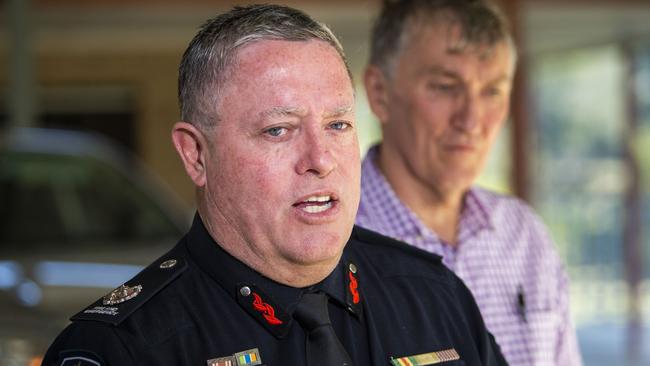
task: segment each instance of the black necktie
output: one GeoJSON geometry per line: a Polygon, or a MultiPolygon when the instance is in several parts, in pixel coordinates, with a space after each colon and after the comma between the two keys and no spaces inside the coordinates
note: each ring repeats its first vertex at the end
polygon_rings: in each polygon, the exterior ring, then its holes
{"type": "Polygon", "coordinates": [[[304,330],[307,336],[306,346],[307,362],[307,366],[353,366],[350,357],[336,335],[333,328],[329,317],[327,305],[329,301],[324,293],[308,293],[303,295],[293,315],[304,330]]]}

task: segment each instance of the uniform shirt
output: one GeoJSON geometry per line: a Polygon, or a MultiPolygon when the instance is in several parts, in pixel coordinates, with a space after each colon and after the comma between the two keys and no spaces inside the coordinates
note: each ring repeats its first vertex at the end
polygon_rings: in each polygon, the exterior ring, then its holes
{"type": "Polygon", "coordinates": [[[227,253],[214,242],[197,216],[190,231],[178,245],[131,280],[109,300],[121,299],[119,304],[105,305],[99,300],[72,318],[73,322],[57,337],[44,358],[44,365],[229,365],[224,361],[218,364],[217,359],[247,353],[252,363],[232,363],[232,365],[255,364],[278,366],[305,365],[305,334],[297,321],[292,320],[293,309],[304,291],[320,291],[329,295],[329,311],[334,329],[356,366],[389,365],[391,359],[434,352],[442,358],[455,351],[461,359],[445,362],[440,365],[499,365],[505,363],[492,337],[487,331],[471,294],[461,281],[441,263],[439,257],[363,229],[355,228],[337,267],[324,281],[308,288],[299,289],[282,285],[260,275],[227,253]]]}
{"type": "Polygon", "coordinates": [[[507,361],[512,365],[580,365],[581,361],[574,329],[570,318],[568,295],[568,278],[544,226],[530,208],[518,199],[499,195],[477,188],[470,189],[465,196],[459,224],[457,246],[447,245],[432,231],[421,222],[414,212],[402,203],[375,164],[378,147],[374,147],[366,155],[362,167],[361,202],[356,221],[359,225],[406,242],[414,246],[443,256],[443,262],[463,280],[473,293],[489,330],[493,333],[507,361]]]}

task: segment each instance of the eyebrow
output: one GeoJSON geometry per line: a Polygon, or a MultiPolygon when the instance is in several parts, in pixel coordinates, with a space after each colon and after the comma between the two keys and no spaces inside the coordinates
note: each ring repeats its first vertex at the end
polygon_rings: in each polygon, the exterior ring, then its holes
{"type": "Polygon", "coordinates": [[[458,74],[442,67],[437,66],[432,66],[423,70],[422,74],[440,76],[458,79],[461,79],[458,74]]]}
{"type": "MultiPolygon", "coordinates": [[[[457,73],[439,66],[433,66],[425,70],[423,74],[439,76],[450,78],[462,81],[462,79],[457,73]]],[[[489,82],[491,84],[496,84],[506,82],[512,78],[508,74],[504,74],[494,79],[489,82]]]]}
{"type": "MultiPolygon", "coordinates": [[[[263,112],[259,115],[264,118],[274,118],[291,116],[300,117],[304,117],[309,113],[304,109],[293,107],[274,107],[269,110],[263,112]]],[[[346,105],[335,108],[331,111],[326,111],[323,115],[324,118],[329,118],[338,117],[350,113],[353,109],[353,105],[346,105]]]]}
{"type": "Polygon", "coordinates": [[[307,111],[303,109],[292,107],[274,107],[269,110],[261,112],[260,116],[264,118],[273,118],[290,116],[294,116],[301,117],[307,114],[307,111]]]}
{"type": "Polygon", "coordinates": [[[327,111],[323,116],[324,118],[328,118],[339,117],[343,115],[347,114],[353,111],[353,106],[351,105],[347,105],[345,106],[341,106],[328,113],[327,111]]]}

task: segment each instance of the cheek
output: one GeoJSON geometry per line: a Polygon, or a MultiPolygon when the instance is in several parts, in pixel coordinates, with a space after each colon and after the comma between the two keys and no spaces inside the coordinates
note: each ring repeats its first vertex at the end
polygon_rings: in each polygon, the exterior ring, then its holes
{"type": "Polygon", "coordinates": [[[359,148],[357,147],[353,150],[349,150],[339,158],[339,168],[342,173],[343,182],[339,183],[349,192],[354,192],[354,190],[360,186],[361,166],[359,148]]]}
{"type": "Polygon", "coordinates": [[[403,90],[399,88],[395,90],[392,90],[387,102],[388,106],[387,111],[388,111],[389,119],[387,122],[394,124],[400,124],[403,120],[407,120],[414,110],[418,109],[418,104],[421,103],[421,98],[411,90],[403,90]]]}
{"type": "Polygon", "coordinates": [[[356,135],[354,135],[352,140],[342,149],[342,153],[338,159],[343,168],[345,172],[346,178],[352,180],[349,183],[354,185],[355,187],[360,185],[361,165],[360,149],[359,147],[358,140],[356,135]]]}
{"type": "Polygon", "coordinates": [[[279,174],[272,169],[277,165],[274,165],[272,159],[267,159],[263,156],[252,152],[248,153],[239,153],[231,151],[229,156],[222,160],[223,164],[214,168],[218,169],[214,177],[213,186],[216,186],[218,190],[222,192],[222,199],[226,199],[236,206],[244,206],[255,205],[256,208],[262,206],[269,200],[261,198],[268,198],[274,194],[274,190],[278,188],[279,174]]]}
{"type": "Polygon", "coordinates": [[[447,98],[437,98],[423,95],[416,98],[409,106],[411,124],[416,124],[409,129],[418,135],[425,134],[430,138],[441,135],[449,125],[451,118],[453,107],[453,103],[447,98]]]}
{"type": "Polygon", "coordinates": [[[503,103],[493,107],[488,110],[485,120],[485,132],[488,138],[492,138],[496,135],[504,123],[507,117],[508,109],[507,103],[503,103]]]}
{"type": "Polygon", "coordinates": [[[283,186],[283,176],[286,184],[287,175],[282,173],[279,163],[273,159],[265,159],[247,158],[239,161],[238,165],[234,166],[234,174],[238,176],[237,189],[244,191],[248,195],[247,200],[259,203],[259,198],[270,198],[278,194],[283,186]]]}
{"type": "Polygon", "coordinates": [[[510,105],[510,101],[509,97],[502,96],[488,105],[488,112],[497,124],[504,120],[507,116],[509,111],[510,105]]]}

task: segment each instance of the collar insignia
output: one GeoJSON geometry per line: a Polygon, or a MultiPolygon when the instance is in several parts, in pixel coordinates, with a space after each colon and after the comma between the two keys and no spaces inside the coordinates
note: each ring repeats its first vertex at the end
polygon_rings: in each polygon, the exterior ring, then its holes
{"type": "Polygon", "coordinates": [[[114,305],[122,303],[135,297],[142,291],[142,285],[138,285],[131,287],[124,284],[119,287],[115,289],[102,298],[103,305],[114,305]]]}
{"type": "Polygon", "coordinates": [[[360,312],[360,307],[361,297],[359,291],[359,273],[358,268],[353,262],[349,262],[347,266],[346,276],[346,301],[349,309],[353,312],[358,315],[360,312]]]}
{"type": "Polygon", "coordinates": [[[411,356],[396,358],[391,357],[390,361],[393,366],[419,366],[432,365],[444,362],[456,360],[461,359],[457,352],[454,348],[451,348],[446,350],[434,352],[427,353],[411,356]]]}
{"type": "Polygon", "coordinates": [[[271,297],[266,294],[258,287],[254,285],[239,285],[237,296],[238,303],[252,316],[276,337],[281,338],[285,337],[288,333],[291,322],[291,318],[281,306],[275,303],[271,297]]]}

